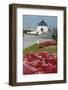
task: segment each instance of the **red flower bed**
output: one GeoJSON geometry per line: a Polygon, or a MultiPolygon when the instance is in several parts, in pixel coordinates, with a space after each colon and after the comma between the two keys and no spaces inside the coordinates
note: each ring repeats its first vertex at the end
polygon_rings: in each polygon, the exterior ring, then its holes
{"type": "Polygon", "coordinates": [[[32,53],[25,54],[24,57],[23,70],[23,74],[38,74],[51,73],[57,73],[57,58],[56,54],[52,53],[44,52],[30,52],[32,53]]]}
{"type": "Polygon", "coordinates": [[[46,41],[40,42],[40,45],[44,46],[55,45],[58,43],[54,40],[48,40],[46,41]]]}

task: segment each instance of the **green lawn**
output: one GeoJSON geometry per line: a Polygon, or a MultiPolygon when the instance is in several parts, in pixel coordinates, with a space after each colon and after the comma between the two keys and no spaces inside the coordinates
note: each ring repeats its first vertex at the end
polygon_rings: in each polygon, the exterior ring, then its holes
{"type": "Polygon", "coordinates": [[[44,51],[48,51],[50,53],[57,53],[57,46],[55,45],[46,46],[42,47],[39,48],[39,45],[35,44],[31,46],[27,48],[26,48],[23,50],[24,54],[31,52],[44,51]]]}

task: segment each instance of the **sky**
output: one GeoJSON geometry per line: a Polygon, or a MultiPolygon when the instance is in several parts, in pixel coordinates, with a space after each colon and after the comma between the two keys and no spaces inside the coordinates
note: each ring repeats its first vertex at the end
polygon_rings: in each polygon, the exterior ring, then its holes
{"type": "Polygon", "coordinates": [[[37,27],[38,23],[42,21],[43,20],[47,23],[48,27],[48,28],[52,29],[50,28],[57,28],[57,16],[45,16],[33,15],[24,15],[23,17],[23,21],[24,25],[23,23],[24,30],[25,30],[30,27],[35,28],[37,27]]]}

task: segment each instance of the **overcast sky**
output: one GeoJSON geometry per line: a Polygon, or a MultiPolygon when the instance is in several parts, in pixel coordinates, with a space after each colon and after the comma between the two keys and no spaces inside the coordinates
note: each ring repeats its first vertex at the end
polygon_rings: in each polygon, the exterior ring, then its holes
{"type": "Polygon", "coordinates": [[[50,28],[54,28],[52,27],[56,28],[57,26],[57,16],[44,16],[32,15],[24,15],[23,17],[23,21],[24,25],[23,23],[24,29],[26,29],[30,27],[36,28],[36,27],[40,21],[41,22],[43,19],[47,24],[49,29],[50,28]]]}

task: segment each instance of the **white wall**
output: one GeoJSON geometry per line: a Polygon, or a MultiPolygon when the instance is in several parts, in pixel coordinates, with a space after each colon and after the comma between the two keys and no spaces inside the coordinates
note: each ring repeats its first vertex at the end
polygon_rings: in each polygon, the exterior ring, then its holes
{"type": "MultiPolygon", "coordinates": [[[[68,88],[68,83],[64,84],[57,84],[53,85],[55,84],[51,85],[41,85],[33,86],[29,86],[25,87],[27,86],[21,87],[23,86],[19,87],[12,87],[8,85],[8,77],[9,63],[9,50],[8,52],[9,48],[9,44],[8,46],[9,42],[8,39],[9,41],[9,6],[7,6],[11,3],[19,3],[23,4],[21,3],[25,4],[23,3],[28,4],[33,4],[48,5],[52,5],[56,6],[54,5],[61,6],[67,6],[67,7],[68,10],[68,5],[67,5],[68,1],[68,0],[0,0],[0,90],[37,90],[35,89],[42,90],[47,90],[45,89],[50,90],[55,90],[53,89],[58,90],[65,90],[63,89],[67,90],[68,88]]],[[[67,17],[67,21],[68,23],[68,19],[67,17]]],[[[68,11],[67,14],[68,16],[68,11]]],[[[68,30],[68,25],[67,28],[68,30]]],[[[67,63],[68,65],[68,60],[67,63]]],[[[66,33],[68,34],[68,32],[66,33]]],[[[68,35],[67,36],[68,39],[68,35]]],[[[68,69],[68,66],[67,67],[68,69]]],[[[68,79],[67,80],[68,82],[68,79]]]]}
{"type": "Polygon", "coordinates": [[[37,31],[40,32],[41,32],[41,27],[43,30],[43,32],[47,32],[48,31],[48,27],[46,26],[37,26],[37,31]]]}

